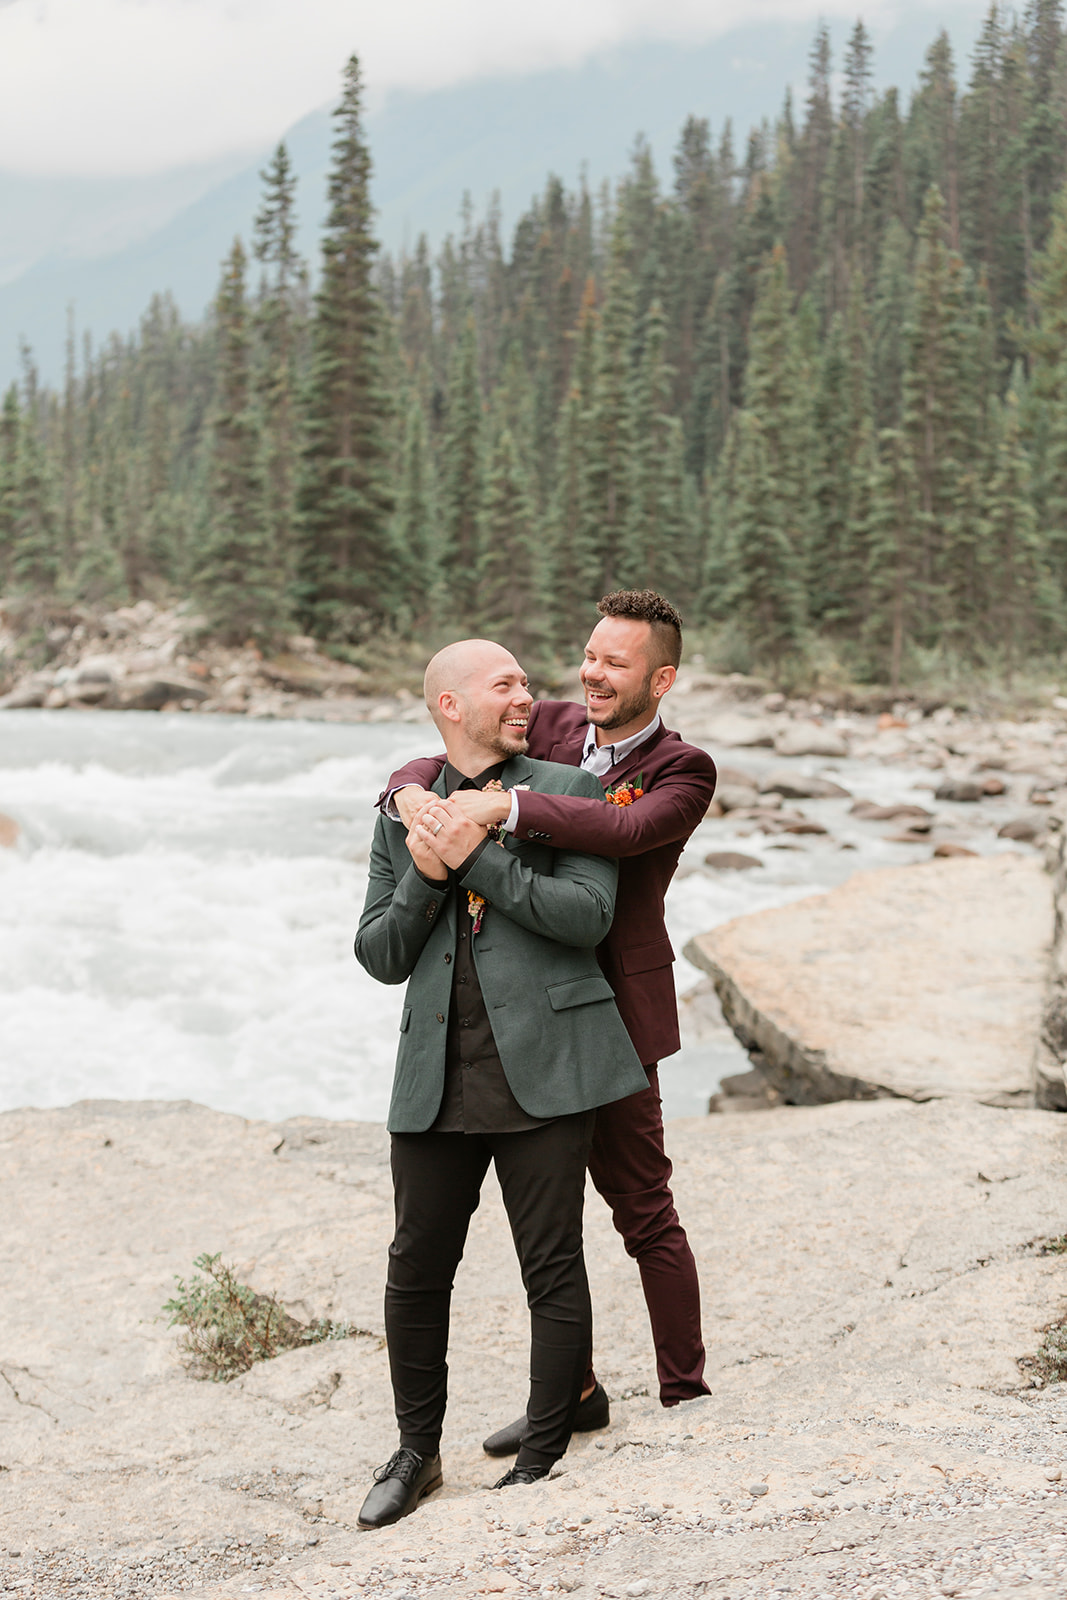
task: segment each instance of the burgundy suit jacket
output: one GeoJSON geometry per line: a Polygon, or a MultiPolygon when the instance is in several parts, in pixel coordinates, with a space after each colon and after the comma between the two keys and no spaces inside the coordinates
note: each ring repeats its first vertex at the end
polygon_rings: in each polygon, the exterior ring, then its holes
{"type": "MultiPolygon", "coordinates": [[[[664,924],[664,899],[684,844],[703,818],[715,791],[716,769],[710,755],[662,727],[601,779],[608,790],[643,775],[643,796],[624,808],[581,797],[522,793],[516,837],[620,859],[615,918],[610,933],[597,950],[598,960],[616,995],[617,1006],[641,1060],[647,1066],[678,1050],[680,1042],[672,966],[675,958],[664,924]]],[[[584,706],[570,702],[535,701],[526,733],[532,758],[580,766],[588,724],[584,706]]],[[[411,782],[429,788],[441,769],[444,757],[414,760],[390,777],[386,793],[411,782]]]]}

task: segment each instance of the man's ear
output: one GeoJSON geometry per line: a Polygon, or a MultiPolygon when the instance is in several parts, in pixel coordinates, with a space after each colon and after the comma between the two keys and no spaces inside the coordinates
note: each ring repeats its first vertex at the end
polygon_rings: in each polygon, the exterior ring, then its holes
{"type": "Polygon", "coordinates": [[[652,676],[651,683],[651,689],[654,697],[659,698],[668,692],[676,680],[677,672],[673,665],[665,665],[656,669],[652,676]]]}
{"type": "Polygon", "coordinates": [[[459,723],[461,719],[461,713],[459,699],[454,691],[445,691],[440,694],[438,701],[441,714],[446,720],[455,723],[459,723]]]}

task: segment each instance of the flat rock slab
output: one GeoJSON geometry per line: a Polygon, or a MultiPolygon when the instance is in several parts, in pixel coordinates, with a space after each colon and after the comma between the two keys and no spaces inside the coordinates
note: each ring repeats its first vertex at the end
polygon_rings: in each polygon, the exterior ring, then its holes
{"type": "Polygon", "coordinates": [[[1034,1091],[1033,1066],[1040,1025],[1053,917],[1051,882],[1037,858],[1012,855],[948,860],[861,873],[828,894],[734,920],[689,942],[685,955],[713,976],[725,1014],[774,1086],[796,1104],[893,1094],[918,1100],[961,1095],[992,1104],[1029,1103],[1034,1091]]]}
{"type": "Polygon", "coordinates": [[[1067,1256],[1041,1251],[1067,1214],[1062,1120],[1040,1111],[884,1099],[674,1123],[667,1130],[675,1193],[701,1272],[710,1397],[662,1410],[638,1276],[600,1200],[590,1191],[586,1224],[599,1372],[613,1399],[610,1428],[576,1437],[557,1477],[527,1489],[491,1490],[506,1464],[484,1457],[479,1440],[524,1403],[529,1325],[508,1231],[492,1177],[473,1223],[454,1298],[444,1489],[397,1527],[361,1535],[354,1526],[371,1471],[394,1447],[387,1363],[378,1335],[391,1208],[387,1137],[381,1127],[310,1120],[266,1126],[187,1105],[101,1103],[0,1117],[0,1591],[42,1600],[139,1600],[166,1595],[383,1600],[563,1592],[677,1600],[765,1600],[775,1588],[832,1600],[929,1597],[933,1575],[976,1595],[989,1557],[1026,1565],[1028,1600],[1062,1599],[1067,1557],[1065,1480],[1067,1399],[1062,1383],[1035,1391],[1015,1359],[1032,1353],[1067,1292],[1067,1256]],[[230,1384],[197,1383],[183,1371],[160,1305],[202,1249],[221,1251],[258,1290],[277,1289],[292,1312],[349,1318],[369,1334],[284,1355],[230,1384]]]}

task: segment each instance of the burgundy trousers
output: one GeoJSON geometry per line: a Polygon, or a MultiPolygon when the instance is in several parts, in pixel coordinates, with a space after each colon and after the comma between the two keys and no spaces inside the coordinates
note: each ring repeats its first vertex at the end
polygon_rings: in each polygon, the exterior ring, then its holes
{"type": "MultiPolygon", "coordinates": [[[[670,1183],[673,1168],[665,1153],[657,1064],[646,1067],[649,1089],[599,1108],[587,1166],[595,1187],[611,1208],[615,1228],[622,1237],[628,1254],[638,1262],[656,1353],[661,1403],[667,1407],[709,1392],[703,1378],[705,1351],[701,1336],[699,1285],[695,1261],[675,1208],[670,1183]]],[[[584,1387],[594,1382],[591,1364],[584,1387]]]]}

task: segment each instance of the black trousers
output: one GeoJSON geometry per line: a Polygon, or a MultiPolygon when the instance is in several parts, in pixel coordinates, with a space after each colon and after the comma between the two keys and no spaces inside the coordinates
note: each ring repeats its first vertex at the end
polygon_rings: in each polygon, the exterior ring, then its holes
{"type": "Polygon", "coordinates": [[[549,1466],[567,1450],[592,1338],[591,1307],[582,1246],[582,1219],[586,1163],[596,1116],[592,1111],[559,1118],[535,1129],[499,1134],[429,1133],[392,1135],[392,1160],[396,1223],[389,1259],[384,1313],[400,1443],[426,1456],[438,1453],[447,1397],[447,1353],[451,1291],[489,1161],[494,1161],[530,1307],[531,1335],[529,1427],[516,1464],[549,1466]]]}

